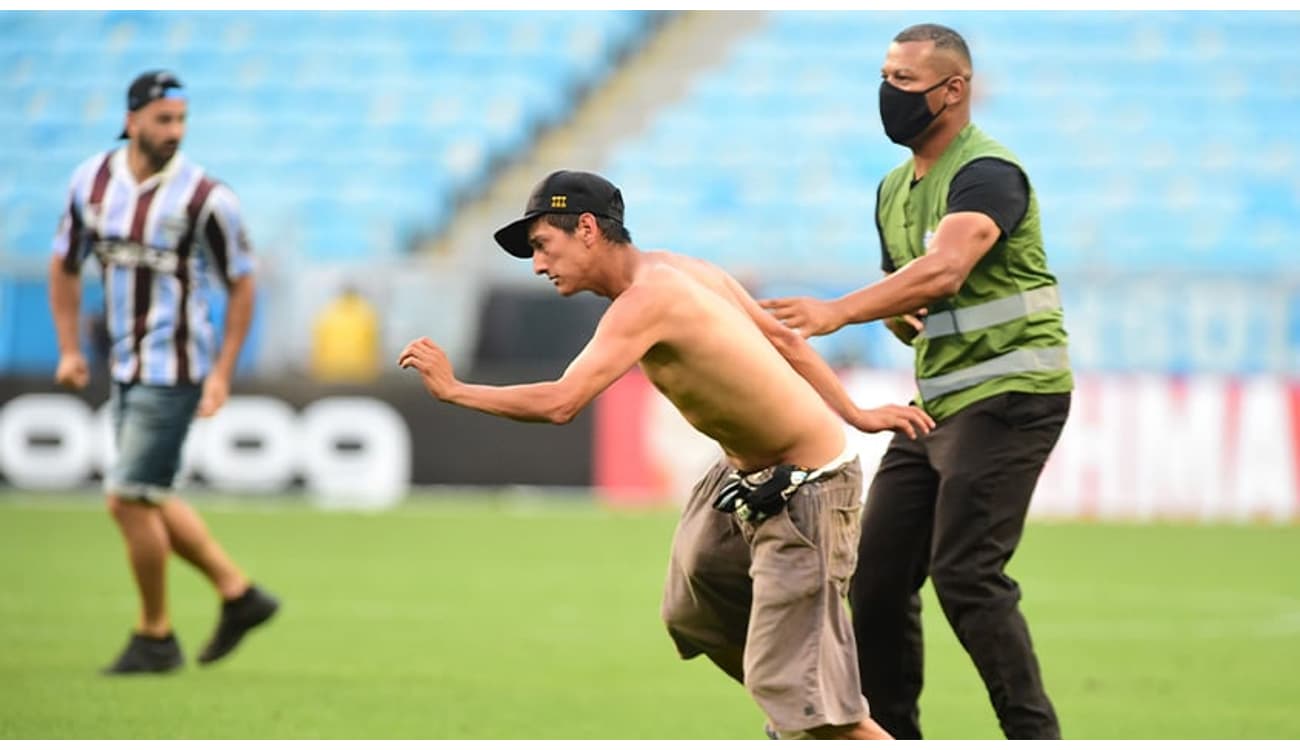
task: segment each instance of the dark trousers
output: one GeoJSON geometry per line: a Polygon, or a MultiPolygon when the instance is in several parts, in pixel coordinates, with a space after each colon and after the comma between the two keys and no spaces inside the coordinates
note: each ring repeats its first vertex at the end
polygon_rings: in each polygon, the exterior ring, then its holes
{"type": "Polygon", "coordinates": [[[894,437],[873,479],[864,511],[858,561],[850,592],[862,685],[873,718],[898,739],[921,738],[918,701],[923,681],[923,651],[919,591],[928,575],[947,619],[981,675],[1003,731],[1008,738],[1044,739],[1061,737],[1056,714],[1045,691],[1026,623],[1019,610],[1020,589],[1004,571],[1020,540],[1033,488],[1069,414],[1070,394],[1005,393],[977,402],[939,424],[929,435],[914,441],[901,434],[894,437]]]}

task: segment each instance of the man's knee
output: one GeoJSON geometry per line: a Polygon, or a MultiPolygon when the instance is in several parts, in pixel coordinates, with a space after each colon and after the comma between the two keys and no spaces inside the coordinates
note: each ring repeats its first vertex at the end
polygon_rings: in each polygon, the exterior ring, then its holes
{"type": "Polygon", "coordinates": [[[109,513],[122,533],[130,540],[153,532],[155,525],[160,522],[160,510],[158,506],[143,498],[135,498],[125,495],[113,493],[108,495],[106,505],[109,513]]]}
{"type": "Polygon", "coordinates": [[[687,660],[704,654],[724,672],[740,683],[744,684],[744,673],[745,633],[743,629],[729,628],[713,613],[704,610],[687,597],[665,597],[661,613],[664,622],[680,658],[687,660]]]}
{"type": "Polygon", "coordinates": [[[716,627],[709,627],[680,611],[672,613],[665,611],[664,618],[668,633],[680,658],[687,661],[703,654],[724,672],[740,683],[744,684],[744,640],[736,641],[729,638],[726,633],[716,627]]]}
{"type": "Polygon", "coordinates": [[[666,595],[661,606],[661,618],[674,642],[679,644],[678,651],[682,650],[680,645],[685,635],[684,626],[689,620],[687,613],[679,599],[670,595],[666,595]]]}
{"type": "Polygon", "coordinates": [[[920,589],[911,587],[908,581],[897,579],[892,580],[860,570],[850,579],[849,590],[850,601],[855,611],[860,608],[865,611],[875,609],[885,609],[892,610],[903,606],[914,592],[920,589]]]}
{"type": "Polygon", "coordinates": [[[999,570],[982,569],[978,566],[941,566],[931,570],[931,580],[938,600],[950,620],[970,616],[978,613],[989,614],[1014,608],[1020,597],[1019,588],[1015,582],[999,570]]]}
{"type": "Polygon", "coordinates": [[[689,659],[706,652],[722,640],[716,629],[705,622],[706,615],[685,591],[680,588],[671,587],[665,594],[661,607],[661,617],[673,641],[680,656],[684,659],[689,659]]]}
{"type": "Polygon", "coordinates": [[[109,493],[106,499],[106,507],[111,516],[120,522],[141,514],[143,510],[153,507],[144,497],[134,497],[117,493],[109,493]]]}

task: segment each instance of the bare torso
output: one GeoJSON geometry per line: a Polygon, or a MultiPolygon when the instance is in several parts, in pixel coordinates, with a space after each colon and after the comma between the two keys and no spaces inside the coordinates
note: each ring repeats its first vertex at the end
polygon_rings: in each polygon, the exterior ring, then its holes
{"type": "Polygon", "coordinates": [[[665,300],[655,324],[660,327],[658,342],[641,358],[641,367],[650,380],[695,428],[717,441],[738,469],[753,470],[784,462],[812,468],[825,465],[843,452],[845,445],[844,426],[809,383],[788,364],[731,295],[721,271],[698,260],[665,252],[646,252],[633,282],[665,300]]]}

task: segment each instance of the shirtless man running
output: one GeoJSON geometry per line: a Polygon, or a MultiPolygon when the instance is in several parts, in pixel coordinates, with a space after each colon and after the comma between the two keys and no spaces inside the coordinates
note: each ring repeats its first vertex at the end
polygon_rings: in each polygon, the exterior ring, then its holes
{"type": "Polygon", "coordinates": [[[412,342],[399,354],[398,365],[419,371],[428,392],[443,401],[518,421],[566,423],[636,363],[694,427],[719,443],[724,454],[697,485],[675,532],[662,612],[667,627],[683,659],[703,654],[747,688],[780,737],[889,738],[870,716],[859,686],[855,644],[843,602],[856,557],[862,476],[858,458],[847,445],[843,421],[867,433],[893,429],[911,436],[927,433],[934,423],[922,410],[901,405],[862,410],[853,403],[831,369],[800,336],[763,311],[737,281],[707,262],[661,251],[640,252],[623,226],[623,198],[615,185],[592,173],[560,171],[547,176],[532,192],[523,217],[495,233],[498,244],[517,257],[532,258],[535,273],[546,276],[564,297],[586,290],[613,300],[585,348],[556,381],[508,386],[474,385],[458,381],[445,354],[427,337],[412,342]]]}

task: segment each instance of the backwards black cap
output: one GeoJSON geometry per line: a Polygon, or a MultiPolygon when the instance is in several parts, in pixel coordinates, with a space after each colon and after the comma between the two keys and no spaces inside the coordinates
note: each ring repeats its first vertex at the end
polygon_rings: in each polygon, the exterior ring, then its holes
{"type": "MultiPolygon", "coordinates": [[[[181,81],[171,71],[161,70],[154,70],[141,73],[131,84],[127,93],[127,109],[132,112],[136,111],[153,101],[165,98],[180,98],[180,94],[171,92],[183,88],[181,81]]],[[[118,138],[123,139],[128,137],[125,127],[118,138]]]]}
{"type": "Polygon", "coordinates": [[[620,190],[607,180],[593,173],[561,170],[549,175],[534,188],[528,199],[523,217],[496,231],[494,237],[498,244],[513,256],[530,259],[534,252],[528,242],[527,231],[532,220],[541,215],[550,213],[569,214],[589,213],[622,223],[624,219],[624,203],[620,190]]]}

